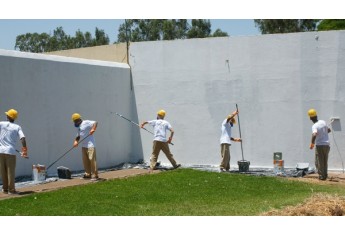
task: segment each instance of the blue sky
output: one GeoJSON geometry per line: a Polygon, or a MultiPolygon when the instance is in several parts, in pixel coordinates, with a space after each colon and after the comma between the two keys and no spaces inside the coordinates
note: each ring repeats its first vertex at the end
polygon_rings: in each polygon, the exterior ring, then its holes
{"type": "MultiPolygon", "coordinates": [[[[94,36],[96,26],[104,31],[109,36],[111,44],[112,43],[117,40],[117,34],[120,24],[124,23],[124,20],[116,19],[111,20],[111,19],[58,19],[0,19],[0,49],[14,50],[16,36],[27,33],[52,33],[56,28],[61,26],[68,35],[74,36],[76,31],[79,29],[83,32],[89,31],[94,36]]],[[[211,19],[211,24],[213,33],[218,28],[226,32],[231,36],[250,35],[256,35],[260,34],[259,30],[255,27],[253,19],[211,19]]]]}

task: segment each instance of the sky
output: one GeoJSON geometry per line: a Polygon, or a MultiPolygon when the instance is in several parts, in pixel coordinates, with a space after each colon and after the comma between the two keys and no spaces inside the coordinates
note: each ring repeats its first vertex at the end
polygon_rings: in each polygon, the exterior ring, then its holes
{"type": "MultiPolygon", "coordinates": [[[[117,37],[119,26],[124,23],[124,19],[0,19],[0,31],[1,35],[0,40],[0,49],[14,50],[16,40],[16,36],[28,33],[47,33],[52,35],[56,28],[61,26],[67,35],[75,36],[75,32],[79,29],[83,33],[87,32],[87,31],[91,33],[94,38],[96,27],[103,30],[108,35],[111,44],[117,41],[117,37]]],[[[249,35],[256,35],[260,34],[259,30],[255,27],[253,19],[229,19],[225,20],[215,19],[211,19],[211,28],[213,33],[218,28],[232,36],[249,35]]]]}

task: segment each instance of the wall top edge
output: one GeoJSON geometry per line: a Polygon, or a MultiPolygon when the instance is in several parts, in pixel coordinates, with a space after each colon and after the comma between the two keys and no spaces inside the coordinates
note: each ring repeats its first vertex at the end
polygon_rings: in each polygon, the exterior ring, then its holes
{"type": "Polygon", "coordinates": [[[200,42],[205,41],[224,40],[239,39],[248,38],[252,39],[256,38],[273,37],[298,37],[304,35],[312,35],[314,36],[316,34],[320,35],[339,34],[344,34],[345,30],[330,30],[326,31],[318,31],[298,32],[270,34],[266,34],[246,35],[240,35],[232,36],[232,35],[220,37],[213,37],[199,38],[183,39],[167,40],[153,41],[149,41],[131,42],[131,44],[137,44],[162,43],[160,44],[167,43],[179,42],[192,41],[198,41],[200,42]]]}
{"type": "Polygon", "coordinates": [[[60,62],[75,63],[82,64],[95,65],[111,67],[130,68],[128,64],[124,63],[105,61],[99,60],[95,60],[79,58],[69,57],[63,56],[51,55],[35,53],[23,52],[12,50],[10,50],[0,49],[0,56],[16,57],[20,58],[24,58],[40,60],[58,61],[60,62]]]}

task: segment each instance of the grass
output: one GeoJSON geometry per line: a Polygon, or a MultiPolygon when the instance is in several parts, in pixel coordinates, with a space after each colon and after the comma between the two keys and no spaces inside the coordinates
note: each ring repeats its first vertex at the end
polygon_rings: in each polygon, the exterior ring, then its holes
{"type": "Polygon", "coordinates": [[[255,216],[272,209],[280,209],[289,205],[296,205],[314,193],[325,193],[345,196],[345,191],[343,187],[319,185],[296,181],[291,181],[287,179],[274,177],[260,177],[247,175],[209,172],[189,169],[181,169],[162,173],[101,182],[85,185],[72,187],[45,193],[37,193],[24,197],[7,199],[0,201],[0,215],[7,216],[17,215],[24,216],[255,216]]]}

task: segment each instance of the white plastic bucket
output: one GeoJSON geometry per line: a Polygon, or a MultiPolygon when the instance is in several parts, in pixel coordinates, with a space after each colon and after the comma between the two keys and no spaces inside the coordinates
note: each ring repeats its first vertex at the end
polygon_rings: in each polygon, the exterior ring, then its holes
{"type": "Polygon", "coordinates": [[[274,160],[274,172],[275,174],[279,173],[283,173],[284,171],[284,160],[274,160]]]}
{"type": "Polygon", "coordinates": [[[45,181],[46,177],[46,169],[45,165],[44,165],[36,164],[38,165],[33,165],[32,168],[33,169],[32,176],[34,182],[40,182],[45,181]]]}

